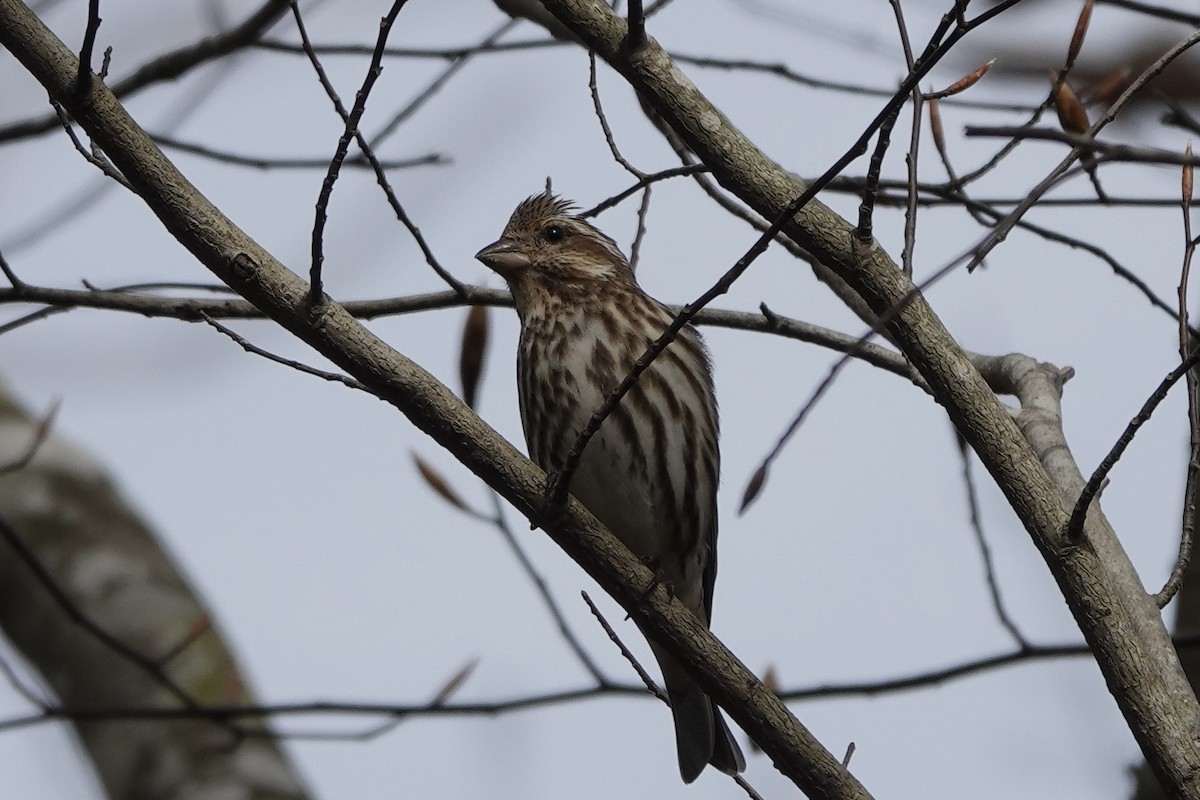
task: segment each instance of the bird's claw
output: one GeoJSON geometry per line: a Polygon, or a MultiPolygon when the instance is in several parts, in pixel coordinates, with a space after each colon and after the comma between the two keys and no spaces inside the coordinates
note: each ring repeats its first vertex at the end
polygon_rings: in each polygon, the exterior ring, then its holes
{"type": "Polygon", "coordinates": [[[543,514],[552,517],[560,513],[566,506],[566,498],[561,485],[561,474],[558,470],[547,473],[543,490],[543,514]]]}
{"type": "Polygon", "coordinates": [[[642,594],[641,599],[644,603],[650,596],[660,585],[666,590],[669,601],[675,597],[675,590],[673,584],[667,579],[658,562],[657,558],[651,556],[641,560],[654,574],[651,582],[647,587],[642,594]]]}

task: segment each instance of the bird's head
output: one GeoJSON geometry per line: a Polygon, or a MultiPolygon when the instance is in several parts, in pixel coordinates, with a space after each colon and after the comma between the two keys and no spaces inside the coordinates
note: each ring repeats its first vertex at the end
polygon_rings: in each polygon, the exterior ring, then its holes
{"type": "Polygon", "coordinates": [[[529,198],[518,205],[499,239],[478,252],[476,258],[503,277],[514,290],[523,285],[533,283],[549,288],[575,286],[614,281],[624,284],[633,282],[632,269],[614,241],[574,213],[573,204],[547,191],[529,198]]]}

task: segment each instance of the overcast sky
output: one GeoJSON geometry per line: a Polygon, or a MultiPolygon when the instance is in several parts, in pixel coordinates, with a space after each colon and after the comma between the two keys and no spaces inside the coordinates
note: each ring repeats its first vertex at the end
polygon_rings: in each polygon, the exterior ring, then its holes
{"type": "MultiPolygon", "coordinates": [[[[443,503],[417,478],[411,455],[427,458],[478,508],[491,508],[487,489],[387,404],[251,356],[207,326],[82,309],[0,335],[0,378],[37,413],[62,398],[57,430],[104,461],[212,606],[262,701],[425,702],[468,661],[480,662],[455,699],[482,702],[590,685],[500,534],[443,503]]],[[[901,676],[1013,648],[993,611],[968,513],[953,431],[939,407],[903,379],[853,364],[785,451],[759,501],[742,517],[735,510],[747,479],[837,356],[815,346],[742,332],[709,329],[723,423],[721,551],[713,630],[754,671],[774,667],[785,689],[901,676]]],[[[796,715],[835,754],[856,743],[851,769],[878,797],[1124,797],[1139,754],[1093,662],[1077,659],[1017,666],[905,694],[793,704],[796,715]]],[[[611,158],[590,103],[586,54],[569,46],[477,56],[379,149],[388,160],[440,152],[448,163],[392,172],[392,185],[441,261],[460,281],[501,286],[472,255],[498,236],[514,205],[553,177],[555,190],[589,207],[633,182],[611,158]]],[[[317,797],[735,798],[740,790],[711,769],[691,788],[679,783],[668,709],[651,698],[607,698],[483,718],[413,719],[368,743],[294,741],[287,747],[317,797]]],[[[1177,358],[1174,322],[1092,256],[1017,232],[973,275],[954,273],[930,291],[931,304],[964,347],[991,355],[1017,351],[1077,370],[1064,398],[1067,435],[1085,473],[1093,468],[1177,358]]],[[[20,275],[43,286],[213,280],[137,200],[83,162],[60,131],[0,149],[0,248],[20,275]]],[[[888,89],[905,74],[890,6],[880,0],[793,4],[780,0],[694,0],[674,3],[650,21],[649,32],[674,53],[781,62],[810,77],[888,89]]],[[[146,129],[248,155],[328,158],[342,129],[303,57],[254,50],[135,96],[127,107],[146,129]]],[[[774,159],[805,177],[821,174],[862,130],[884,101],[795,85],[767,75],[684,66],[689,77],[774,159]]],[[[1186,437],[1182,395],[1170,397],[1114,472],[1103,505],[1148,586],[1155,591],[1170,572],[1180,513],[1186,437]]],[[[327,291],[337,299],[389,297],[443,289],[367,173],[345,170],[334,192],[325,244],[327,291]]],[[[749,247],[756,234],[728,218],[686,178],[656,186],[638,275],[649,292],[669,303],[695,299],[749,247]]],[[[296,272],[308,267],[313,208],[325,170],[258,171],[174,151],[171,158],[212,201],[296,272]]],[[[1007,608],[1034,643],[1076,643],[1080,635],[1034,546],[976,461],[986,534],[1007,608]]],[[[1182,236],[1178,208],[1109,211],[1037,209],[1030,219],[1095,242],[1170,300],[1178,279],[1182,236]]],[[[648,666],[648,649],[621,611],[549,540],[509,510],[507,518],[591,655],[620,683],[637,680],[578,597],[586,589],[648,666]]],[[[214,29],[209,3],[104,0],[99,47],[113,46],[112,77],[214,29]]],[[[12,798],[99,798],[65,726],[0,733],[0,769],[12,798]]],[[[754,311],[764,300],[777,312],[858,335],[863,327],[800,263],[773,247],[716,307],[754,311]]],[[[961,62],[935,70],[928,84],[940,89],[995,52],[1026,48],[1062,58],[1077,5],[1011,11],[968,42],[961,62]]],[[[393,45],[464,46],[479,42],[505,20],[488,0],[416,0],[401,12],[393,45]]],[[[371,328],[455,389],[461,308],[374,320],[371,328]]],[[[647,172],[677,164],[620,77],[600,66],[600,92],[622,154],[647,172]]],[[[516,314],[496,309],[479,413],[513,442],[521,440],[514,380],[516,314]]],[[[372,43],[387,2],[304,3],[310,35],[318,43],[372,43]]],[[[984,234],[961,211],[921,210],[916,275],[933,274],[984,234]]],[[[445,67],[440,61],[388,59],[362,126],[372,134],[445,67]]],[[[1020,197],[1064,155],[1059,144],[1030,143],[976,191],[982,197],[1020,197]]],[[[944,123],[960,173],[977,166],[996,145],[961,138],[965,123],[1017,124],[1024,116],[943,105],[944,123]]],[[[0,55],[1,123],[46,112],[45,94],[6,52],[0,55]]],[[[1175,170],[1116,166],[1101,171],[1111,195],[1177,196],[1175,170]]],[[[236,325],[256,345],[322,367],[321,359],[272,323],[236,325]]],[[[1085,55],[1130,38],[1139,18],[1101,5],[1085,55]]],[[[986,77],[969,97],[1035,105],[1046,86],[986,77]]],[[[44,3],[48,22],[74,48],[83,34],[85,2],[44,3]]],[[[748,751],[748,779],[767,798],[798,794],[764,757],[748,751]]],[[[1187,135],[1145,120],[1113,131],[1115,137],[1182,150],[1187,135]]],[[[326,57],[325,66],[347,103],[363,79],[367,57],[326,57]]],[[[910,0],[903,8],[918,48],[951,2],[910,0]]],[[[279,731],[360,731],[378,719],[282,719],[279,731]]],[[[627,250],[636,230],[636,198],[597,220],[627,250]]],[[[877,217],[878,240],[898,257],[903,218],[890,210],[877,217]]],[[[910,119],[900,119],[887,172],[901,177],[910,119]]],[[[0,682],[0,718],[31,710],[0,682]]],[[[945,179],[928,140],[921,153],[924,178],[945,179]]],[[[541,38],[539,28],[522,22],[504,40],[541,38]]],[[[228,3],[219,16],[232,24],[253,4],[228,3]]],[[[1056,191],[1057,197],[1088,195],[1085,178],[1056,191]]],[[[852,216],[858,199],[833,195],[826,201],[852,216]]],[[[286,20],[271,38],[296,39],[286,20]]]]}

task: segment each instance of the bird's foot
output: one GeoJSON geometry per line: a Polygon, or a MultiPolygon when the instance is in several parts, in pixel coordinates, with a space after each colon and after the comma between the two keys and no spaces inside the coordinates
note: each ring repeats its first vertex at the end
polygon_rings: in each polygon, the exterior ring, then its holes
{"type": "Polygon", "coordinates": [[[675,590],[673,585],[667,578],[659,563],[657,558],[652,556],[640,559],[654,574],[651,582],[642,593],[641,598],[643,602],[649,599],[650,595],[660,586],[665,589],[669,600],[675,598],[675,590]]]}

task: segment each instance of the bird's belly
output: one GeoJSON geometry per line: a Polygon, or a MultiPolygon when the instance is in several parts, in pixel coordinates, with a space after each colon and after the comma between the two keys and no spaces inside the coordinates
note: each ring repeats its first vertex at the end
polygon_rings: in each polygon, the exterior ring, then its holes
{"type": "Polygon", "coordinates": [[[621,437],[606,429],[612,427],[606,423],[590,441],[571,483],[571,492],[615,535],[638,557],[647,560],[658,559],[665,543],[661,534],[665,529],[657,523],[655,506],[650,491],[650,480],[643,465],[629,451],[621,437]]]}

